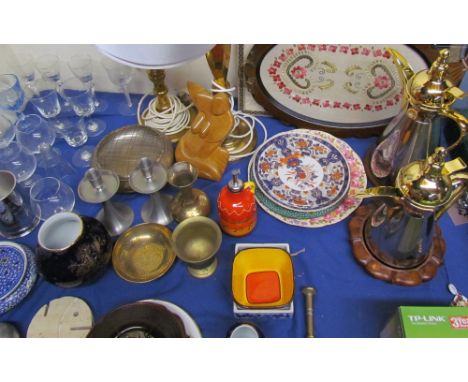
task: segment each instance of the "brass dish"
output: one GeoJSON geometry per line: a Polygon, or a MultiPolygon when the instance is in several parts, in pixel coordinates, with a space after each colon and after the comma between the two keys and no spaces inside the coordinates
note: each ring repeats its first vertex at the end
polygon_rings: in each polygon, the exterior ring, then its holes
{"type": "Polygon", "coordinates": [[[139,125],[129,125],[118,129],[110,133],[99,142],[93,154],[92,163],[92,167],[108,169],[113,171],[119,175],[120,181],[119,192],[128,193],[134,192],[129,185],[129,174],[137,167],[138,163],[142,157],[147,157],[152,160],[159,162],[168,168],[172,165],[174,159],[173,148],[169,140],[162,134],[148,127],[139,125]]]}
{"type": "Polygon", "coordinates": [[[159,278],[165,274],[173,264],[176,256],[171,244],[171,231],[167,228],[161,225],[153,223],[147,223],[134,226],[122,234],[117,241],[114,247],[112,255],[112,262],[114,269],[118,275],[129,282],[142,283],[148,282],[159,278]]]}

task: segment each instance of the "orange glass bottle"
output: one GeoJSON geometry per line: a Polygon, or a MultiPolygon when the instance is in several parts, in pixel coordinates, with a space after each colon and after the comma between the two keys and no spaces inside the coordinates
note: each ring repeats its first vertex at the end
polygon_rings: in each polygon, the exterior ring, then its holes
{"type": "Polygon", "coordinates": [[[256,224],[257,216],[255,197],[255,184],[252,182],[243,182],[239,178],[240,170],[237,169],[232,172],[232,178],[227,185],[223,187],[218,197],[217,203],[221,229],[225,232],[230,235],[238,237],[247,235],[253,230],[256,224]]]}

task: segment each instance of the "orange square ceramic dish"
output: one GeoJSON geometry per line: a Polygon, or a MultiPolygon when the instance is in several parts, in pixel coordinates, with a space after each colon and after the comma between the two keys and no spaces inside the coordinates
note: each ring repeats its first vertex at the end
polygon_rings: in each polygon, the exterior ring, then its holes
{"type": "Polygon", "coordinates": [[[285,250],[277,248],[267,248],[260,247],[241,250],[234,258],[232,276],[232,290],[234,299],[237,304],[246,308],[274,308],[284,306],[290,303],[293,297],[294,289],[294,278],[292,262],[289,254],[285,250]]]}

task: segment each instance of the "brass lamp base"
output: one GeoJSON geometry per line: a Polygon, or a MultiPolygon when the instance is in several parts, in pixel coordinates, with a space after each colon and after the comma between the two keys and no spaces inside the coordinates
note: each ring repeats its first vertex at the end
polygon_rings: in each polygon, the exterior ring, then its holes
{"type": "Polygon", "coordinates": [[[354,256],[359,263],[375,278],[403,286],[415,286],[432,279],[436,274],[438,268],[443,262],[443,258],[445,254],[445,242],[442,236],[442,232],[438,224],[435,228],[435,232],[432,247],[427,258],[423,263],[416,267],[406,269],[396,268],[392,267],[381,262],[375,254],[370,249],[366,243],[364,236],[364,230],[366,223],[376,208],[376,204],[368,204],[358,208],[351,217],[348,226],[354,256]]]}

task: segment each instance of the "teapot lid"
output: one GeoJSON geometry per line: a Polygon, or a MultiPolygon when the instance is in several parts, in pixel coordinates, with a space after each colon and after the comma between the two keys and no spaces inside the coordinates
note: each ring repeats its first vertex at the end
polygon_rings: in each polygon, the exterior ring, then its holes
{"type": "Polygon", "coordinates": [[[445,162],[444,158],[447,152],[444,148],[438,147],[433,154],[426,159],[413,162],[402,168],[397,175],[396,185],[403,196],[424,207],[434,208],[444,205],[450,198],[452,191],[452,182],[448,174],[444,169],[445,162]]]}
{"type": "Polygon", "coordinates": [[[450,54],[448,49],[441,49],[438,56],[429,69],[421,71],[413,75],[408,81],[406,88],[406,92],[412,105],[417,105],[425,109],[432,111],[436,111],[449,106],[455,102],[459,98],[463,97],[464,92],[460,89],[453,85],[451,81],[447,79],[448,63],[448,59],[450,54]]]}

